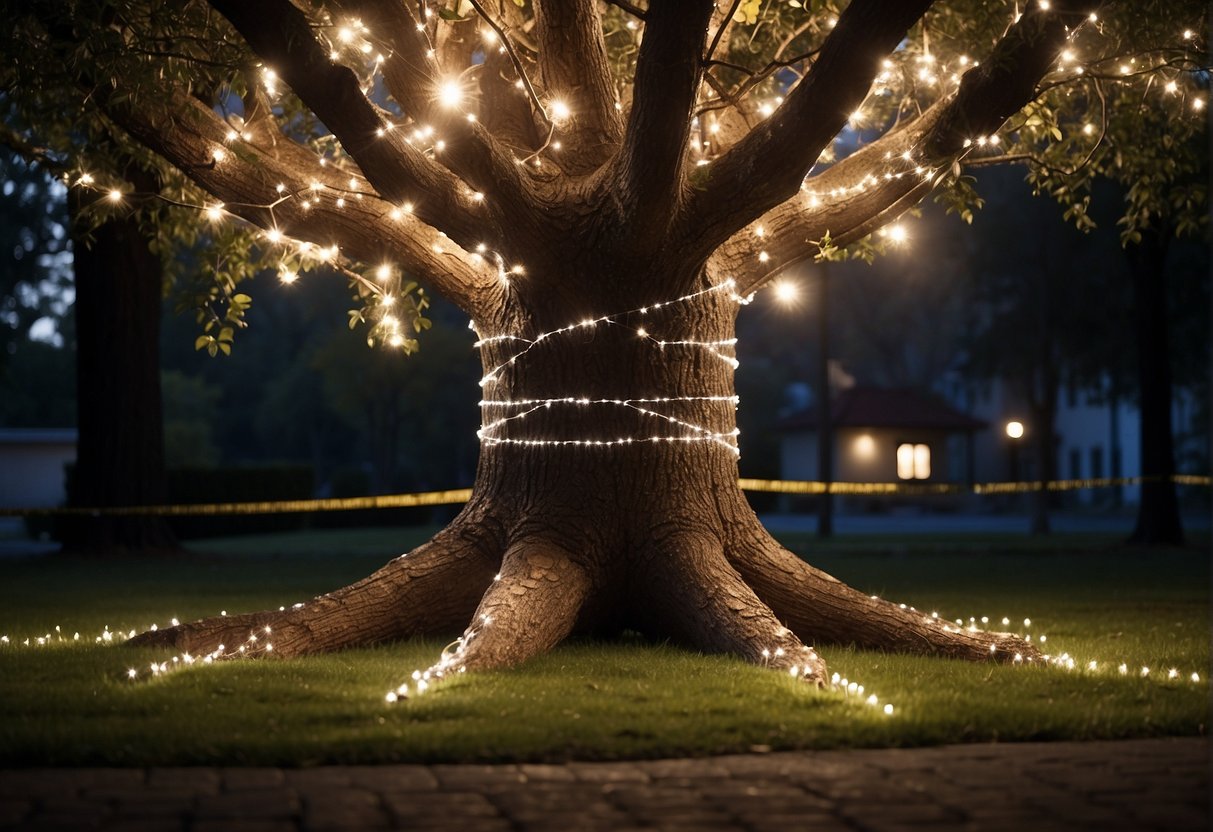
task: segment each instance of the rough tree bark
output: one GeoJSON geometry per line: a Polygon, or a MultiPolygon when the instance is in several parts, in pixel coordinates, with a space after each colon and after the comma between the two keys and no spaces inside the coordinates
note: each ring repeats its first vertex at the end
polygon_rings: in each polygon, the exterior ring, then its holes
{"type": "MultiPolygon", "coordinates": [[[[736,315],[745,297],[788,266],[813,256],[824,234],[845,245],[890,220],[931,189],[921,170],[943,171],[964,155],[965,138],[994,130],[1032,98],[1072,27],[1083,20],[1091,4],[1069,0],[1029,9],[952,97],[806,183],[804,178],[865,95],[880,63],[931,4],[925,1],[853,0],[832,29],[808,74],[773,115],[718,156],[708,177],[692,188],[687,150],[713,2],[652,3],[646,13],[630,108],[614,100],[595,0],[538,3],[541,79],[570,100],[564,148],[538,166],[512,154],[532,136],[545,136],[551,121],[532,113],[535,130],[519,129],[520,107],[493,116],[511,126],[506,137],[434,105],[414,87],[438,81],[421,22],[409,4],[348,0],[337,5],[383,24],[376,34],[393,48],[382,72],[395,97],[445,135],[445,149],[431,157],[381,126],[382,114],[363,96],[352,73],[331,61],[299,10],[286,0],[211,0],[250,46],[334,132],[359,169],[360,181],[261,137],[255,124],[240,152],[206,164],[228,128],[210,109],[187,98],[172,101],[186,116],[99,97],[110,116],[247,220],[304,239],[337,240],[347,255],[367,263],[387,256],[463,308],[472,318],[484,367],[482,448],[472,500],[446,531],[363,581],[288,610],[202,620],[138,637],[134,643],[265,655],[269,628],[275,655],[295,655],[468,626],[451,662],[467,670],[515,665],[574,634],[631,628],[702,650],[733,653],[822,684],[827,670],[813,646],[824,641],[977,660],[1038,660],[1034,647],[1016,635],[959,629],[907,606],[863,594],[806,565],[766,534],[738,488],[733,351],[736,315]],[[310,184],[361,195],[338,212],[324,199],[304,210],[288,199],[266,212],[278,182],[285,193],[307,193],[310,184]],[[870,178],[872,185],[820,206],[803,196],[802,185],[822,192],[870,178]],[[914,157],[897,176],[875,177],[905,153],[914,157]],[[388,210],[407,199],[415,209],[407,216],[388,210]],[[493,257],[469,255],[483,242],[493,257]]],[[[481,80],[482,94],[511,85],[514,66],[498,59],[481,80]]]]}
{"type": "MultiPolygon", "coordinates": [[[[133,216],[108,218],[93,231],[90,240],[76,234],[73,249],[76,298],[74,308],[77,336],[77,457],[69,495],[70,504],[77,506],[114,506],[153,505],[166,503],[166,489],[159,354],[160,308],[163,278],[162,264],[133,216]]],[[[118,551],[153,554],[177,551],[177,542],[165,519],[151,516],[109,517],[73,517],[64,526],[63,551],[96,555],[118,551]]],[[[74,224],[90,196],[73,190],[70,205],[74,224]]],[[[146,190],[154,190],[146,175],[132,169],[128,175],[146,190]]]]}
{"type": "Polygon", "coordinates": [[[1172,377],[1169,336],[1165,265],[1169,238],[1163,230],[1144,232],[1141,242],[1126,249],[1133,283],[1140,404],[1140,439],[1141,471],[1146,480],[1143,484],[1135,527],[1130,537],[1131,542],[1152,545],[1183,545],[1184,537],[1175,484],[1171,479],[1175,472],[1175,465],[1172,423],[1172,377]]]}

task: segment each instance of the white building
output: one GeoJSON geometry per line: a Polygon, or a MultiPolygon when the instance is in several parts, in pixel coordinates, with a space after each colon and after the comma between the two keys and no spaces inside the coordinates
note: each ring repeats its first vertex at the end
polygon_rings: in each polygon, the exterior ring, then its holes
{"type": "Polygon", "coordinates": [[[76,458],[77,431],[73,429],[22,429],[0,428],[0,504],[6,507],[39,508],[56,507],[66,502],[65,465],[76,458]]]}

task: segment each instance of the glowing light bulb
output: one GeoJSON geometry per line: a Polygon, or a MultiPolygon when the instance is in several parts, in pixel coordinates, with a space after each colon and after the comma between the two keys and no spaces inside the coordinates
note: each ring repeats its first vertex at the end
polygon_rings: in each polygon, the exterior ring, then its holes
{"type": "Polygon", "coordinates": [[[776,299],[782,303],[787,304],[793,303],[799,297],[799,286],[790,280],[780,280],[773,286],[776,299]]]}
{"type": "Polygon", "coordinates": [[[462,87],[457,79],[447,79],[440,84],[438,92],[438,101],[444,108],[453,109],[459,107],[463,100],[464,95],[462,87]]]}
{"type": "Polygon", "coordinates": [[[550,113],[553,120],[557,122],[562,122],[571,117],[571,111],[567,103],[559,99],[555,99],[550,102],[550,113]]]}
{"type": "Polygon", "coordinates": [[[905,243],[909,237],[906,230],[900,223],[889,227],[887,236],[892,243],[899,245],[905,243]]]}
{"type": "Polygon", "coordinates": [[[113,203],[118,203],[122,201],[123,197],[122,192],[116,189],[113,189],[108,192],[107,197],[108,200],[113,203]]]}

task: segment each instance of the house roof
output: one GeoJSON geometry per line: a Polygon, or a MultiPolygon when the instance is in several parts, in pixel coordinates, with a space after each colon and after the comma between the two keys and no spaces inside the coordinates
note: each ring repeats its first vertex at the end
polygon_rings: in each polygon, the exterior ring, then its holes
{"type": "MultiPolygon", "coordinates": [[[[989,424],[953,408],[937,397],[909,389],[896,389],[856,386],[836,393],[831,406],[831,422],[834,427],[902,428],[933,429],[953,431],[973,431],[985,428],[989,424]]],[[[813,407],[790,415],[780,423],[779,428],[785,431],[816,429],[818,425],[817,409],[813,407]]]]}

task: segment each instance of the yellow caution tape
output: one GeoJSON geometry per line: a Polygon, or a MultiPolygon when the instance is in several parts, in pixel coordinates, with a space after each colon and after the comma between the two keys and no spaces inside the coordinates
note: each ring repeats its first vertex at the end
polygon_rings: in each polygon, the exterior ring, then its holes
{"type": "Polygon", "coordinates": [[[66,515],[71,516],[134,516],[138,515],[179,516],[234,515],[315,512],[408,507],[464,503],[470,498],[472,492],[469,488],[421,493],[342,498],[231,503],[106,507],[78,507],[35,509],[0,508],[0,516],[66,515]]]}
{"type": "MultiPolygon", "coordinates": [[[[471,497],[472,489],[460,489],[404,494],[343,498],[225,503],[98,507],[20,508],[0,507],[0,516],[203,516],[302,513],[425,506],[465,503],[471,497]]],[[[739,488],[749,491],[790,494],[891,495],[997,494],[1092,489],[1139,484],[1160,481],[1161,477],[1136,477],[1100,478],[1023,482],[992,482],[969,485],[953,483],[871,483],[738,479],[739,488]]],[[[1173,475],[1169,480],[1180,485],[1211,486],[1211,477],[1199,475],[1173,475]]]]}

